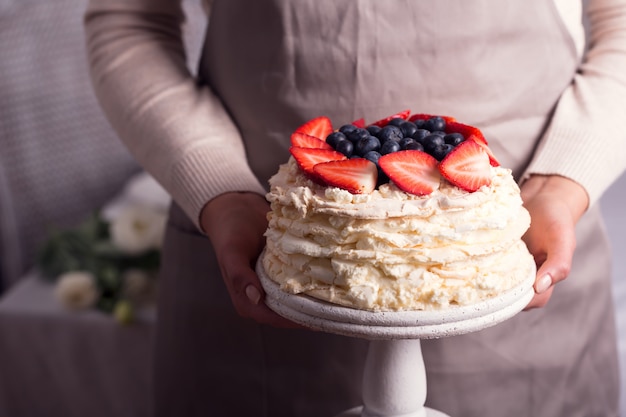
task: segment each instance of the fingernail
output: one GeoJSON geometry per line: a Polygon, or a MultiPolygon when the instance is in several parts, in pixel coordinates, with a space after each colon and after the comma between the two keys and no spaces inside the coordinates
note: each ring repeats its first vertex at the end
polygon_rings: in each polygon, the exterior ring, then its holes
{"type": "Polygon", "coordinates": [[[535,288],[536,289],[536,293],[540,294],[548,290],[552,284],[552,279],[550,275],[548,274],[544,274],[538,281],[535,288]]]}
{"type": "Polygon", "coordinates": [[[259,291],[256,287],[252,285],[248,285],[245,289],[245,293],[249,300],[254,304],[258,304],[261,298],[261,295],[259,291]]]}

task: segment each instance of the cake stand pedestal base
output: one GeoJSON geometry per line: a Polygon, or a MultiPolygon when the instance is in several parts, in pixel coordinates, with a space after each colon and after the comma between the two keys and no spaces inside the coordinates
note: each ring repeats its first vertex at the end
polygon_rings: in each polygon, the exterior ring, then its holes
{"type": "Polygon", "coordinates": [[[442,412],[424,407],[427,389],[425,369],[421,351],[420,339],[399,339],[395,340],[371,340],[365,363],[362,385],[363,389],[362,397],[364,406],[349,410],[335,417],[450,417],[442,412]]]}

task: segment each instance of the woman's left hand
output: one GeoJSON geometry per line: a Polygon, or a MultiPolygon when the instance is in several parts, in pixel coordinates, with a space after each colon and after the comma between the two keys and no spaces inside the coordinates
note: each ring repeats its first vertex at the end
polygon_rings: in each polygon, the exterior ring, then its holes
{"type": "Polygon", "coordinates": [[[537,265],[537,273],[534,286],[535,296],[525,309],[542,307],[547,304],[557,283],[565,279],[569,274],[576,245],[575,228],[577,222],[586,210],[589,202],[587,192],[577,183],[564,177],[553,175],[548,176],[540,175],[533,175],[521,186],[521,194],[524,204],[531,217],[531,226],[523,237],[537,265]]]}

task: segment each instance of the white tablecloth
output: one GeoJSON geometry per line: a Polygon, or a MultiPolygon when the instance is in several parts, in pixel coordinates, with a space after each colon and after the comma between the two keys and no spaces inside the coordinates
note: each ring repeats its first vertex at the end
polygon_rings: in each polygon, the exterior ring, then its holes
{"type": "Polygon", "coordinates": [[[119,324],[111,317],[97,311],[71,312],[64,310],[52,296],[53,287],[32,273],[11,289],[0,301],[0,417],[141,417],[150,415],[150,395],[152,350],[151,343],[156,315],[153,310],[140,312],[136,323],[125,326],[119,324]]]}

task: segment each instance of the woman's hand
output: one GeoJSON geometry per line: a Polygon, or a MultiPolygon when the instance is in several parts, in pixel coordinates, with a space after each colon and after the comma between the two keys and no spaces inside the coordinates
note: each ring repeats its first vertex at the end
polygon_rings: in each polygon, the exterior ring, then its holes
{"type": "Polygon", "coordinates": [[[586,210],[589,202],[587,192],[577,183],[564,177],[553,175],[549,176],[533,175],[521,186],[521,194],[524,204],[531,217],[531,225],[523,238],[535,260],[538,269],[534,286],[536,294],[529,304],[526,309],[546,306],[556,284],[568,277],[576,244],[575,231],[575,225],[586,210]]]}
{"type": "Polygon", "coordinates": [[[296,324],[280,316],[267,307],[263,302],[264,292],[255,270],[255,263],[265,244],[264,233],[268,225],[266,216],[270,208],[263,196],[253,193],[233,193],[221,194],[206,204],[202,211],[200,221],[203,229],[211,240],[224,281],[234,306],[240,316],[252,319],[260,323],[272,325],[278,327],[299,327],[296,324]]]}

